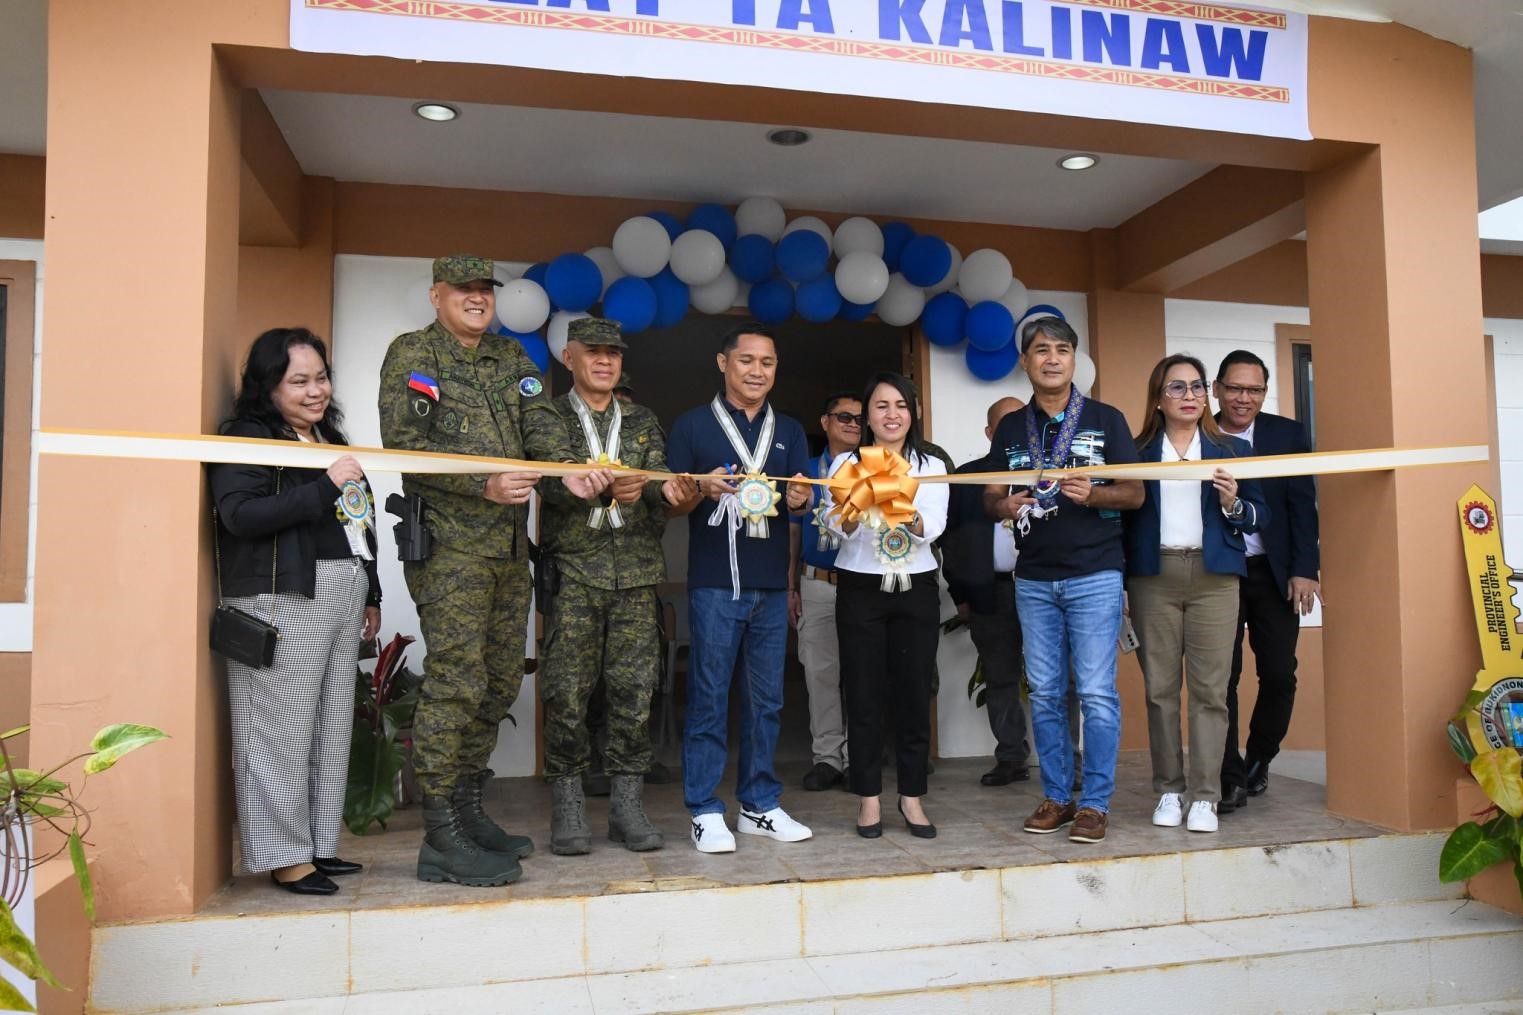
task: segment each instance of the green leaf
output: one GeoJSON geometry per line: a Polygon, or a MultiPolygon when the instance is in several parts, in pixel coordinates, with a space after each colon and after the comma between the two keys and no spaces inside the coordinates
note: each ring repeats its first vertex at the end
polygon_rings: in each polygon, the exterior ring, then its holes
{"type": "Polygon", "coordinates": [[[30,724],[25,724],[0,733],[0,740],[4,740],[25,734],[30,730],[30,724]]]}
{"type": "Polygon", "coordinates": [[[1473,877],[1494,864],[1508,859],[1510,852],[1505,843],[1499,840],[1487,837],[1481,827],[1474,822],[1466,822],[1455,829],[1446,842],[1441,852],[1439,871],[1440,880],[1445,883],[1466,880],[1473,877]]]}
{"type": "Polygon", "coordinates": [[[1467,766],[1474,760],[1476,753],[1465,730],[1460,722],[1451,720],[1446,729],[1450,745],[1456,754],[1467,766]]]}
{"type": "Polygon", "coordinates": [[[69,853],[76,877],[81,889],[86,916],[93,926],[96,916],[93,882],[84,852],[82,841],[77,830],[71,831],[68,841],[69,853]]]}
{"type": "Polygon", "coordinates": [[[0,1011],[36,1012],[35,1008],[24,998],[16,987],[3,977],[0,977],[0,1011]]]}
{"type": "Polygon", "coordinates": [[[405,762],[405,754],[397,744],[389,738],[377,736],[373,729],[362,722],[357,722],[354,727],[344,807],[344,822],[353,834],[363,835],[373,822],[384,827],[396,807],[395,780],[405,762]]]}
{"type": "Polygon", "coordinates": [[[1513,817],[1523,817],[1523,757],[1514,748],[1481,752],[1470,764],[1472,773],[1481,787],[1495,804],[1513,817]]]}
{"type": "Polygon", "coordinates": [[[9,906],[0,898],[0,960],[5,962],[30,979],[39,980],[53,987],[61,986],[43,963],[34,945],[22,932],[9,906]]]}
{"type": "Polygon", "coordinates": [[[32,814],[40,818],[55,817],[67,813],[67,808],[42,803],[40,798],[24,797],[19,804],[20,811],[32,814]]]}
{"type": "MultiPolygon", "coordinates": [[[[56,795],[68,789],[67,783],[47,776],[37,771],[23,768],[11,770],[21,793],[36,795],[56,795]]],[[[8,787],[8,781],[0,779],[0,786],[8,787]]]]}
{"type": "Polygon", "coordinates": [[[154,727],[138,724],[125,723],[106,726],[97,733],[90,746],[95,753],[84,765],[85,774],[97,774],[110,768],[123,756],[150,743],[167,738],[167,734],[154,727]]]}

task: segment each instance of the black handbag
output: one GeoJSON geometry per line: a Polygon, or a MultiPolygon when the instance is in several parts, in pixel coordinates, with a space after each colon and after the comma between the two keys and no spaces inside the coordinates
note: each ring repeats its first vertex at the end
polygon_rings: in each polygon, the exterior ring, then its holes
{"type": "MultiPolygon", "coordinates": [[[[210,647],[224,657],[253,668],[263,668],[272,665],[276,646],[281,634],[274,622],[276,607],[276,566],[278,562],[278,534],[272,538],[271,610],[269,619],[265,620],[223,602],[220,556],[220,524],[214,507],[214,546],[218,591],[218,601],[210,625],[210,647]]],[[[276,493],[279,494],[280,472],[276,470],[276,493]]]]}

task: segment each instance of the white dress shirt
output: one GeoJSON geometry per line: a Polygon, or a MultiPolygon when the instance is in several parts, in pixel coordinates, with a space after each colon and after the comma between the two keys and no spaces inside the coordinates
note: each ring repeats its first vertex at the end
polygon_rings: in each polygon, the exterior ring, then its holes
{"type": "MultiPolygon", "coordinates": [[[[1185,548],[1200,549],[1203,545],[1203,520],[1201,506],[1201,482],[1194,480],[1159,480],[1160,546],[1167,548],[1185,548]]],[[[1201,438],[1198,426],[1183,457],[1178,454],[1172,441],[1165,434],[1162,444],[1161,462],[1201,459],[1201,438]]]]}
{"type": "MultiPolygon", "coordinates": [[[[1259,556],[1266,553],[1261,534],[1244,532],[1243,536],[1245,545],[1245,552],[1247,556],[1259,556]]],[[[1228,434],[1246,441],[1251,446],[1253,445],[1256,420],[1246,430],[1239,434],[1228,434]]]]}
{"type": "MultiPolygon", "coordinates": [[[[944,483],[923,484],[917,488],[914,504],[921,517],[923,535],[910,534],[916,549],[903,569],[905,573],[912,574],[935,570],[937,565],[934,555],[926,544],[938,538],[945,531],[949,494],[948,485],[944,483]]],[[[860,524],[850,535],[842,531],[840,514],[832,513],[827,518],[831,530],[842,536],[842,543],[836,559],[836,568],[864,574],[885,574],[886,568],[876,555],[878,532],[860,524]]],[[[928,456],[910,456],[910,476],[946,475],[946,468],[938,458],[928,456]]],[[[835,475],[855,453],[846,452],[836,458],[830,468],[830,475],[835,475]]]]}

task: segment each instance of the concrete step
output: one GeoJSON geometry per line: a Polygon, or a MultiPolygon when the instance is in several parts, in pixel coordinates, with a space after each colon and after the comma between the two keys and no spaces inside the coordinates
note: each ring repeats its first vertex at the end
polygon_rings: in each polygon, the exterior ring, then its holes
{"type": "Polygon", "coordinates": [[[887,1005],[939,991],[943,1002],[1011,1010],[1003,996],[1032,997],[1037,1010],[1097,990],[1149,997],[1202,984],[1203,997],[1268,979],[1275,990],[1339,988],[1324,974],[1344,968],[1380,970],[1380,977],[1348,980],[1365,991],[1387,980],[1401,990],[1367,995],[1361,1009],[1494,1000],[1509,994],[1433,993],[1431,985],[1477,974],[1485,963],[1456,966],[1467,950],[1451,943],[1473,937],[1488,956],[1502,940],[1523,969],[1523,921],[1462,900],[1434,874],[1443,835],[1391,836],[930,874],[436,906],[180,920],[99,928],[96,934],[90,1000],[96,1012],[146,1012],[276,1002],[279,1012],[482,1010],[608,1011],[737,1009],[808,1001],[846,1009],[862,996],[887,1005]],[[410,998],[412,1007],[388,1008],[398,998],[410,998]],[[1341,956],[1327,969],[1322,952],[1341,956]]]}

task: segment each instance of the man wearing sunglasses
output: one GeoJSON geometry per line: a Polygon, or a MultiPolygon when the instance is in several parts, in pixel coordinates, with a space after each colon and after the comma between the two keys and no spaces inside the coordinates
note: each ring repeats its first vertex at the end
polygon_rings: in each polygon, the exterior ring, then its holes
{"type": "MultiPolygon", "coordinates": [[[[838,638],[835,623],[836,581],[835,563],[840,539],[821,523],[820,513],[830,507],[831,499],[825,487],[814,487],[808,515],[792,517],[789,602],[790,618],[797,631],[799,659],[805,671],[814,764],[801,783],[806,790],[821,791],[842,784],[846,765],[846,739],[840,679],[838,638]]],[[[860,442],[862,403],[850,392],[839,392],[827,397],[820,423],[827,444],[822,454],[811,462],[810,477],[825,478],[836,457],[856,448],[860,442]]]]}
{"type": "MultiPolygon", "coordinates": [[[[1315,482],[1310,476],[1260,480],[1261,491],[1269,509],[1269,521],[1259,533],[1246,535],[1247,573],[1240,584],[1240,613],[1227,692],[1228,726],[1222,773],[1222,799],[1217,812],[1227,814],[1266,790],[1269,766],[1279,750],[1290,724],[1296,688],[1296,646],[1301,618],[1320,600],[1318,523],[1315,482]],[[1246,742],[1246,757],[1239,752],[1237,691],[1242,671],[1242,645],[1244,624],[1255,659],[1259,687],[1246,742]]],[[[1223,431],[1249,442],[1257,456],[1311,452],[1306,429],[1298,421],[1262,411],[1268,390],[1269,370],[1254,353],[1237,349],[1223,358],[1212,389],[1221,409],[1216,418],[1223,431]]]]}

